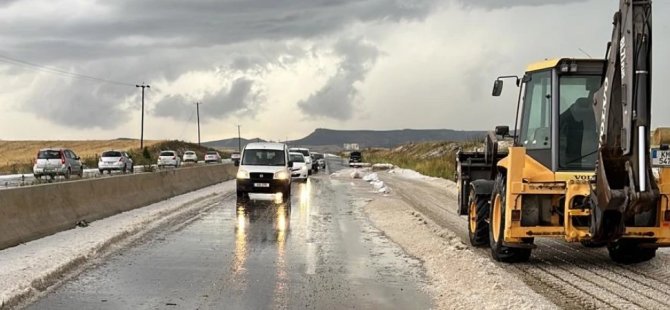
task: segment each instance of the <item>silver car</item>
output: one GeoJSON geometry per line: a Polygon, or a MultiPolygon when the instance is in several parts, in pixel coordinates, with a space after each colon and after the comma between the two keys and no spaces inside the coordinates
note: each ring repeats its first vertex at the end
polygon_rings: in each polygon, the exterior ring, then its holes
{"type": "Polygon", "coordinates": [[[125,173],[128,171],[133,172],[134,166],[131,156],[126,153],[127,152],[110,150],[102,153],[99,160],[98,165],[98,169],[100,174],[104,174],[104,171],[108,171],[111,175],[111,170],[116,170],[125,173]]]}
{"type": "Polygon", "coordinates": [[[220,163],[222,159],[220,155],[217,151],[207,151],[204,158],[205,163],[220,163]]]}
{"type": "Polygon", "coordinates": [[[34,166],[33,167],[33,175],[38,179],[44,176],[48,176],[53,179],[55,176],[60,175],[64,176],[64,178],[69,179],[72,174],[83,177],[83,166],[80,159],[72,150],[63,148],[45,148],[38,151],[34,166]]]}

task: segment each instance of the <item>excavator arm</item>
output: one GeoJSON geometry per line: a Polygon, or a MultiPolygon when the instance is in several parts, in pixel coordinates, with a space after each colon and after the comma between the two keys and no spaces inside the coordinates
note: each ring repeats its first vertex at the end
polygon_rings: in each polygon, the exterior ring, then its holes
{"type": "Polygon", "coordinates": [[[622,236],[627,226],[639,226],[654,225],[659,191],[650,167],[651,68],[651,29],[651,0],[620,0],[619,11],[614,15],[612,39],[607,48],[607,63],[601,87],[594,97],[594,108],[599,134],[599,142],[595,181],[592,185],[591,202],[592,218],[590,230],[593,241],[613,241],[622,236]]]}

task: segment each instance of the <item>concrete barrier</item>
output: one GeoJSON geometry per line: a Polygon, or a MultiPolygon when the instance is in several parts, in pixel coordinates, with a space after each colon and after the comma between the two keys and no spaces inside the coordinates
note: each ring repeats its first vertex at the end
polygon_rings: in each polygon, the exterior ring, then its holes
{"type": "Polygon", "coordinates": [[[0,250],[65,230],[75,228],[76,224],[83,220],[90,222],[129,210],[141,207],[198,189],[234,178],[237,168],[231,164],[200,166],[149,173],[96,179],[88,179],[77,181],[0,190],[0,250]]]}

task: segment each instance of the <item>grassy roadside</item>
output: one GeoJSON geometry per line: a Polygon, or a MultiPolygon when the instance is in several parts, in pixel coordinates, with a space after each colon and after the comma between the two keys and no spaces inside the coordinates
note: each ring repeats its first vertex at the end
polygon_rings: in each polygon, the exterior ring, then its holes
{"type": "Polygon", "coordinates": [[[391,149],[380,149],[364,150],[362,153],[365,161],[373,164],[378,163],[390,163],[402,168],[412,169],[428,176],[439,177],[447,179],[453,179],[455,170],[455,155],[459,148],[470,149],[480,146],[482,143],[474,142],[436,142],[414,143],[404,145],[391,149]]]}

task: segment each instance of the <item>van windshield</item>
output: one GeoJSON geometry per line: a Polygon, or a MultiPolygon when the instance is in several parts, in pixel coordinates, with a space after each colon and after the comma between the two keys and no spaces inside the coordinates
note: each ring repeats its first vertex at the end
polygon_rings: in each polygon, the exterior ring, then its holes
{"type": "Polygon", "coordinates": [[[252,149],[244,151],[242,162],[242,165],[271,166],[285,166],[285,155],[283,150],[252,149]]]}

